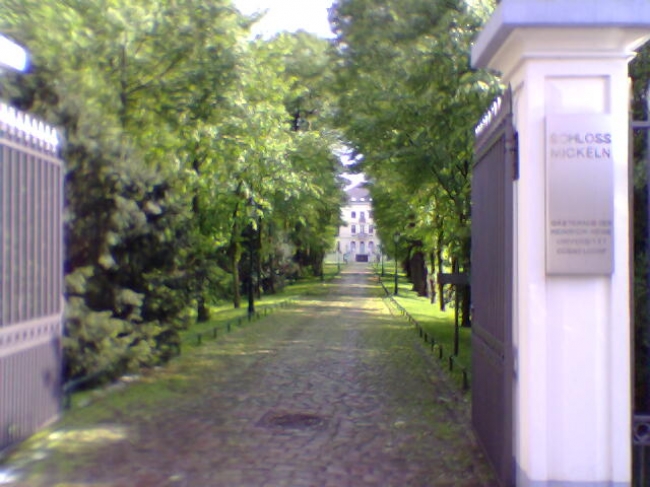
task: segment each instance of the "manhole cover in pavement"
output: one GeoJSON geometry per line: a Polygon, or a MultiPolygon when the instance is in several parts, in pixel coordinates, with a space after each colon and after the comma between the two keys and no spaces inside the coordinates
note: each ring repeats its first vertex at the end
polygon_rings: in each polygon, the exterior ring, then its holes
{"type": "Polygon", "coordinates": [[[324,429],[327,425],[327,418],[316,414],[306,413],[284,412],[269,412],[259,421],[258,425],[268,427],[272,427],[284,429],[324,429]]]}

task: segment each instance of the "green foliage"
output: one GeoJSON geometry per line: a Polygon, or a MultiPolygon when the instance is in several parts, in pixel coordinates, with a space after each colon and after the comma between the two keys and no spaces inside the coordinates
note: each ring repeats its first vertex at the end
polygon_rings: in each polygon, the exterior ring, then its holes
{"type": "MultiPolygon", "coordinates": [[[[469,60],[471,44],[487,16],[488,2],[404,0],[339,0],[331,17],[337,36],[337,89],[339,96],[338,122],[350,143],[359,169],[367,173],[379,234],[383,242],[391,243],[394,232],[401,234],[396,256],[405,262],[408,275],[420,276],[419,289],[424,290],[421,255],[430,256],[432,271],[443,271],[435,261],[445,257],[444,265],[466,272],[470,272],[470,192],[474,137],[473,128],[500,89],[498,80],[485,71],[472,69],[469,60]]],[[[395,253],[390,243],[385,247],[389,254],[395,253]]]]}
{"type": "Polygon", "coordinates": [[[441,224],[450,253],[466,267],[469,263],[470,182],[473,153],[473,127],[499,89],[498,82],[487,73],[470,68],[469,57],[470,47],[483,19],[463,2],[409,0],[373,2],[362,0],[344,0],[337,3],[334,18],[339,44],[339,62],[338,77],[340,100],[340,122],[356,153],[363,155],[360,166],[370,177],[373,200],[377,205],[376,216],[383,241],[396,230],[405,236],[404,241],[421,242],[441,224]],[[430,218],[432,211],[442,216],[438,220],[430,218]],[[422,207],[432,204],[433,208],[422,212],[422,207]]]}
{"type": "Polygon", "coordinates": [[[281,36],[271,41],[246,41],[249,20],[241,16],[228,0],[145,0],[135,3],[124,0],[9,0],[0,4],[0,28],[30,49],[34,66],[26,76],[11,76],[1,93],[17,107],[37,113],[61,129],[65,139],[62,154],[65,160],[66,248],[65,262],[67,306],[64,347],[67,379],[95,376],[99,381],[136,368],[160,363],[176,353],[180,330],[186,329],[194,318],[206,319],[210,303],[232,298],[237,305],[241,288],[240,268],[251,268],[242,247],[252,238],[258,283],[266,278],[269,293],[294,253],[305,248],[314,256],[330,243],[324,234],[332,234],[340,200],[337,160],[331,155],[336,139],[328,129],[329,95],[325,92],[327,68],[327,43],[305,34],[281,36]],[[296,131],[291,118],[299,112],[300,130],[296,131]],[[293,235],[301,224],[300,238],[293,235]]]}
{"type": "Polygon", "coordinates": [[[68,297],[65,348],[68,377],[74,377],[104,371],[110,375],[146,365],[151,365],[170,357],[177,342],[177,330],[186,326],[188,302],[192,268],[179,258],[186,252],[190,234],[184,208],[171,194],[170,184],[143,166],[136,170],[128,165],[122,165],[98,155],[84,153],[83,148],[68,144],[66,151],[72,151],[67,159],[69,166],[66,180],[67,212],[66,237],[66,293],[68,297]]]}
{"type": "Polygon", "coordinates": [[[186,143],[183,130],[218,106],[219,98],[212,94],[233,81],[237,42],[241,32],[235,12],[224,2],[141,2],[136,5],[119,1],[76,2],[26,2],[4,2],[0,9],[5,28],[33,52],[33,70],[8,87],[7,94],[18,107],[35,111],[62,128],[65,139],[62,155],[66,161],[66,251],[65,260],[67,305],[64,350],[68,379],[90,375],[100,380],[142,366],[153,365],[172,356],[178,341],[178,330],[188,325],[188,309],[203,262],[196,259],[199,243],[195,237],[186,180],[177,176],[179,160],[175,155],[186,143]]]}

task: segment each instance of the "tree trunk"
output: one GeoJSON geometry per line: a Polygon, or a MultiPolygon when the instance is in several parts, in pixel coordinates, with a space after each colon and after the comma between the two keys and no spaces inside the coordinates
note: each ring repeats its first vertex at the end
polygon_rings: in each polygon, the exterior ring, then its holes
{"type": "Polygon", "coordinates": [[[413,280],[412,281],[411,268],[411,261],[413,257],[413,247],[409,245],[408,249],[407,250],[407,255],[406,259],[403,263],[402,267],[403,269],[406,273],[407,281],[408,279],[411,283],[413,280]]]}
{"type": "Polygon", "coordinates": [[[432,305],[435,301],[436,297],[436,282],[435,284],[436,268],[435,253],[430,251],[429,257],[432,271],[429,277],[430,301],[432,305]]]}
{"type": "MultiPolygon", "coordinates": [[[[471,289],[469,283],[462,288],[462,301],[461,305],[462,313],[462,327],[471,327],[470,317],[471,309],[471,289]]],[[[462,240],[462,255],[458,267],[463,269],[463,272],[469,276],[471,269],[471,235],[462,240]]],[[[468,220],[465,217],[466,212],[460,213],[461,221],[463,224],[468,220]]]]}
{"type": "Polygon", "coordinates": [[[273,224],[271,221],[268,226],[268,242],[269,246],[268,261],[268,294],[276,294],[276,273],[274,267],[274,260],[275,248],[273,240],[273,224]]]}
{"type": "Polygon", "coordinates": [[[233,238],[230,251],[232,275],[233,279],[233,302],[234,308],[240,308],[241,304],[241,293],[240,284],[239,267],[238,267],[241,256],[241,245],[237,242],[235,233],[238,229],[238,225],[233,225],[233,238]]]}
{"type": "MultiPolygon", "coordinates": [[[[233,302],[234,308],[240,308],[241,304],[241,294],[239,268],[239,262],[241,258],[242,249],[239,240],[241,236],[241,232],[237,218],[239,207],[239,202],[237,202],[233,210],[232,215],[233,222],[231,231],[230,252],[231,265],[233,280],[233,302]]],[[[238,187],[235,191],[235,195],[239,196],[243,181],[239,181],[238,187]]]]}
{"type": "Polygon", "coordinates": [[[468,283],[466,286],[463,286],[462,301],[462,327],[471,327],[471,287],[468,283]]]}
{"type": "Polygon", "coordinates": [[[424,255],[420,250],[413,252],[409,263],[411,280],[413,286],[413,290],[420,296],[427,296],[427,273],[424,255]]]}
{"type": "MultiPolygon", "coordinates": [[[[458,323],[459,317],[459,301],[461,297],[462,291],[462,286],[454,285],[452,289],[453,289],[455,305],[455,322],[458,323]]],[[[458,259],[454,258],[452,260],[452,273],[457,274],[459,273],[459,268],[458,259]]]]}
{"type": "MultiPolygon", "coordinates": [[[[440,311],[446,311],[446,301],[444,295],[444,287],[442,283],[438,280],[438,290],[440,306],[440,311]]],[[[438,263],[438,272],[441,273],[443,272],[443,268],[442,247],[439,241],[439,244],[436,250],[436,254],[438,263]]]]}
{"type": "Polygon", "coordinates": [[[210,314],[209,309],[205,303],[205,299],[201,293],[197,298],[197,322],[207,322],[210,318],[210,314]]]}
{"type": "MultiPolygon", "coordinates": [[[[262,268],[262,261],[261,257],[262,245],[262,221],[259,219],[258,224],[255,246],[256,248],[254,254],[255,262],[255,266],[257,274],[257,279],[253,282],[255,282],[255,294],[257,299],[260,300],[262,295],[261,290],[262,268]]],[[[251,275],[251,280],[253,277],[251,275]]]]}
{"type": "Polygon", "coordinates": [[[312,270],[312,272],[315,277],[319,277],[324,278],[323,272],[325,267],[323,266],[324,260],[324,252],[320,251],[321,250],[316,251],[312,249],[309,257],[310,263],[312,270]]]}
{"type": "Polygon", "coordinates": [[[275,275],[276,275],[274,267],[273,252],[269,255],[268,269],[269,267],[269,277],[268,282],[269,294],[276,294],[275,279],[275,275]]]}

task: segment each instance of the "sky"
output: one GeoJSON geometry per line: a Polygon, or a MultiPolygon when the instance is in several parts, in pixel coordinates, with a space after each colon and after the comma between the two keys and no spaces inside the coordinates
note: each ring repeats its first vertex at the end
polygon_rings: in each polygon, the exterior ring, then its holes
{"type": "Polygon", "coordinates": [[[254,34],[260,34],[268,38],[279,31],[285,30],[292,32],[302,29],[323,37],[333,37],[329,27],[327,9],[332,5],[332,0],[234,0],[234,3],[242,13],[247,14],[268,10],[267,15],[253,29],[254,34]]]}

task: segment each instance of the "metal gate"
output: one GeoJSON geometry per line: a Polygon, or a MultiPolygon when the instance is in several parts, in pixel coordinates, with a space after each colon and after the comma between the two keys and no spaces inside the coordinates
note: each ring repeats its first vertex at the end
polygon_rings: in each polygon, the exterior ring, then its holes
{"type": "Polygon", "coordinates": [[[634,308],[635,330],[635,411],[632,431],[633,459],[633,487],[642,487],[650,485],[650,262],[648,258],[650,254],[650,88],[646,93],[646,120],[636,120],[631,122],[632,143],[631,162],[634,172],[634,207],[632,224],[634,229],[634,294],[635,304],[634,308]]]}
{"type": "Polygon", "coordinates": [[[5,105],[0,103],[0,451],[25,438],[58,415],[61,396],[62,264],[62,162],[57,156],[57,137],[53,129],[36,120],[5,105]]]}
{"type": "Polygon", "coordinates": [[[497,99],[476,128],[475,159],[472,181],[472,216],[471,283],[473,299],[472,356],[472,422],[480,442],[494,468],[502,486],[514,486],[512,381],[513,377],[512,313],[513,255],[513,181],[517,175],[516,135],[512,124],[511,93],[509,89],[503,96],[497,99]]]}

